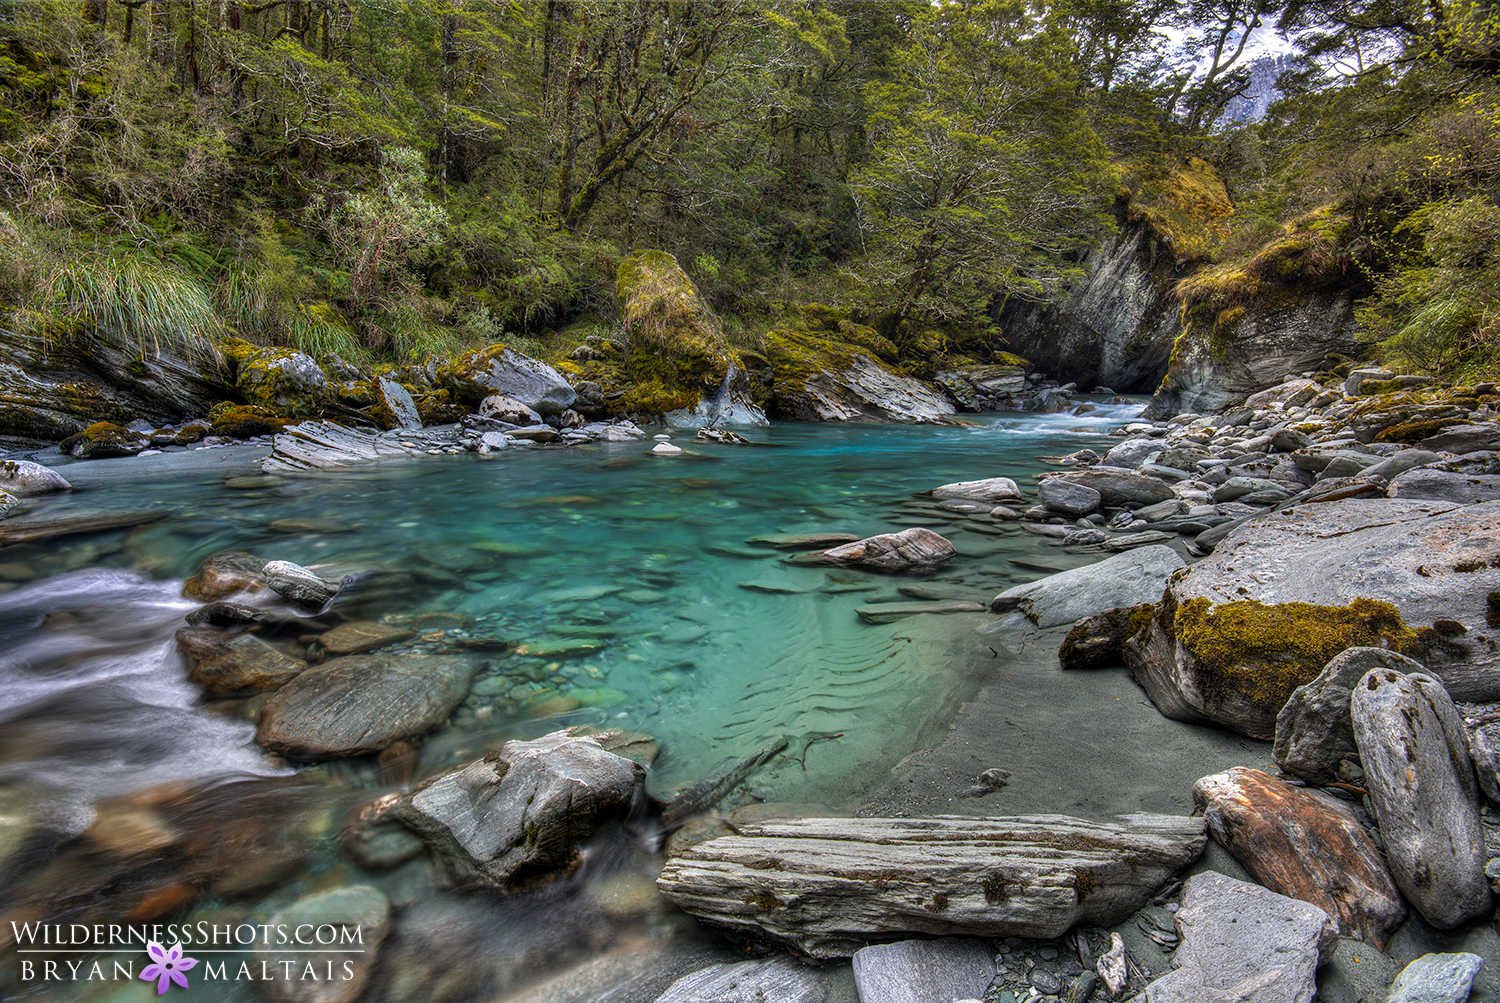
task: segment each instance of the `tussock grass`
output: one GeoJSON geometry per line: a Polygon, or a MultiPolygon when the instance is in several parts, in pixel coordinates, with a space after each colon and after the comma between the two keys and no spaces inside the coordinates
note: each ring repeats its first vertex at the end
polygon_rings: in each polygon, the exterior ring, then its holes
{"type": "Polygon", "coordinates": [[[91,254],[56,262],[40,287],[40,299],[58,315],[76,322],[67,326],[66,334],[119,340],[137,352],[173,350],[191,358],[211,360],[219,357],[212,340],[226,331],[223,319],[211,296],[202,286],[182,273],[139,255],[120,258],[91,254]]]}

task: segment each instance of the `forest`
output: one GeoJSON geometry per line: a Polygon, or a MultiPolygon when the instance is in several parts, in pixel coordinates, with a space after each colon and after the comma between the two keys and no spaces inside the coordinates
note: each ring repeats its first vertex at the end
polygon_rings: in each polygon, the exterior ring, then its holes
{"type": "Polygon", "coordinates": [[[135,340],[235,337],[368,363],[419,360],[501,340],[541,356],[618,329],[613,283],[620,261],[639,247],[670,251],[721,317],[732,344],[748,349],[790,304],[827,303],[876,328],[908,354],[952,351],[947,337],[1003,349],[1005,303],[1055,299],[1080,273],[1080,259],[1122,225],[1146,224],[1176,259],[1184,301],[1226,310],[1259,294],[1261,278],[1342,284],[1360,296],[1358,318],[1375,351],[1394,364],[1447,377],[1494,372],[1500,310],[1500,10],[1476,0],[695,0],[13,0],[0,4],[0,301],[10,327],[55,332],[105,320],[135,340]],[[1270,44],[1280,54],[1277,99],[1258,120],[1230,113],[1251,85],[1253,56],[1270,44]]]}

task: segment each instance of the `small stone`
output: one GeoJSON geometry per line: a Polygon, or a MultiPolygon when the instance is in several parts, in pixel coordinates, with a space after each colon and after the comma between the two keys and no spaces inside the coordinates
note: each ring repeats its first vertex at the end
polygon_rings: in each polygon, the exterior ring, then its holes
{"type": "Polygon", "coordinates": [[[660,442],[650,450],[654,454],[665,456],[674,456],[683,454],[685,450],[668,442],[660,442]]]}
{"type": "Polygon", "coordinates": [[[1412,961],[1398,976],[1391,988],[1387,1003],[1464,1003],[1469,997],[1473,980],[1483,966],[1483,959],[1475,954],[1460,953],[1456,954],[1429,954],[1412,961]]]}

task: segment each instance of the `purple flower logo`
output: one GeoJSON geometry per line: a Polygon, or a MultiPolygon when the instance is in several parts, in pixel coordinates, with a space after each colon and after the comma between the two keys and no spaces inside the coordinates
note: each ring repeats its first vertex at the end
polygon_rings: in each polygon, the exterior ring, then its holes
{"type": "Polygon", "coordinates": [[[156,979],[158,996],[168,991],[170,981],[184,988],[188,988],[189,984],[183,973],[197,965],[197,959],[183,956],[181,944],[174,944],[169,951],[156,942],[149,942],[147,949],[148,953],[155,963],[147,966],[141,973],[140,978],[147,981],[156,979]]]}

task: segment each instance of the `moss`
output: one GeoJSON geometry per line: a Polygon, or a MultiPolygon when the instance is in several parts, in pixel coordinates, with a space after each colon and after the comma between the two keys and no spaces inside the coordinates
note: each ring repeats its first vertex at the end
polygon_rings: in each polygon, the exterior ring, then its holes
{"type": "Polygon", "coordinates": [[[260,435],[274,434],[282,430],[289,422],[271,409],[253,405],[216,405],[211,412],[213,434],[238,438],[249,438],[260,435]]]}
{"type": "Polygon", "coordinates": [[[1127,221],[1145,224],[1154,235],[1167,244],[1173,258],[1191,261],[1206,261],[1214,247],[1228,235],[1226,220],[1234,210],[1223,177],[1211,164],[1199,157],[1187,157],[1169,166],[1149,161],[1122,165],[1120,171],[1129,185],[1123,213],[1127,221]]]}
{"type": "Polygon", "coordinates": [[[114,423],[101,421],[91,424],[80,432],[66,438],[59,443],[59,449],[63,452],[86,457],[119,455],[123,452],[132,452],[140,449],[143,442],[142,436],[114,423]]]}
{"type": "Polygon", "coordinates": [[[1487,597],[1486,620],[1487,624],[1492,627],[1500,627],[1500,592],[1490,592],[1487,597]]]}
{"type": "Polygon", "coordinates": [[[1012,353],[1004,351],[997,351],[992,354],[991,360],[993,364],[1002,365],[1011,365],[1030,369],[1031,365],[1030,361],[1012,353]]]}
{"type": "Polygon", "coordinates": [[[661,383],[671,400],[687,402],[679,406],[695,407],[704,392],[717,388],[728,375],[733,356],[716,317],[703,301],[691,281],[672,256],[659,250],[637,251],[622,262],[617,272],[617,294],[622,311],[626,350],[624,369],[629,378],[639,384],[661,383]]]}
{"type": "Polygon", "coordinates": [[[1434,434],[1447,427],[1464,422],[1462,418],[1401,422],[1381,430],[1375,437],[1375,441],[1404,443],[1417,442],[1434,434]]]}
{"type": "Polygon", "coordinates": [[[882,336],[873,328],[847,321],[840,321],[836,327],[839,341],[867,349],[888,362],[896,362],[898,355],[898,350],[894,343],[882,336]]]}
{"type": "Polygon", "coordinates": [[[1295,688],[1312,680],[1335,655],[1356,645],[1401,649],[1419,644],[1421,637],[1405,625],[1398,610],[1391,604],[1360,597],[1342,608],[1297,602],[1267,605],[1254,599],[1216,604],[1200,596],[1179,604],[1172,618],[1172,633],[1207,671],[1212,688],[1240,693],[1264,710],[1277,711],[1295,688]]]}

